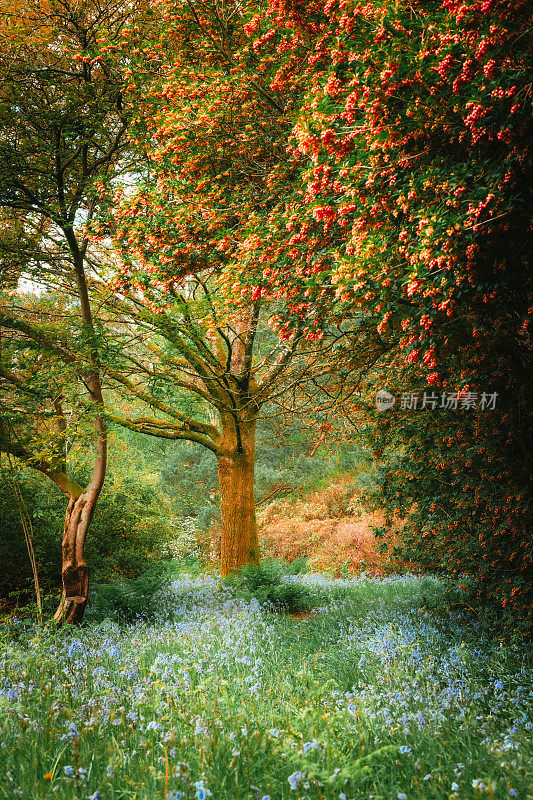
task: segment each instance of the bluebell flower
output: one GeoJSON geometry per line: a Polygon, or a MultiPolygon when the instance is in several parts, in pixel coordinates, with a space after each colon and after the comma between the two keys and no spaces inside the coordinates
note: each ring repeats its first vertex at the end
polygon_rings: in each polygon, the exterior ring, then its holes
{"type": "Polygon", "coordinates": [[[407,795],[403,793],[399,792],[397,795],[398,800],[407,800],[407,795]]]}
{"type": "Polygon", "coordinates": [[[77,740],[79,738],[79,734],[76,726],[74,722],[70,722],[68,726],[69,732],[70,735],[73,741],[77,740]]]}
{"type": "Polygon", "coordinates": [[[93,795],[90,796],[89,800],[102,800],[102,796],[99,791],[95,791],[93,795]]]}
{"type": "Polygon", "coordinates": [[[296,790],[303,777],[303,773],[300,771],[298,771],[293,773],[288,777],[288,781],[290,785],[291,790],[296,790]]]}
{"type": "Polygon", "coordinates": [[[68,653],[69,658],[71,658],[78,652],[82,652],[83,650],[83,646],[80,640],[73,640],[69,648],[68,653]]]}
{"type": "Polygon", "coordinates": [[[71,765],[68,765],[64,767],[64,772],[66,776],[70,777],[74,777],[76,773],[74,769],[71,765]]]}
{"type": "Polygon", "coordinates": [[[204,780],[199,781],[194,783],[196,791],[195,796],[196,800],[207,800],[207,796],[208,797],[212,795],[211,791],[204,786],[204,780]]]}
{"type": "Polygon", "coordinates": [[[459,790],[459,786],[456,782],[452,782],[451,787],[452,791],[456,792],[459,790]]]}

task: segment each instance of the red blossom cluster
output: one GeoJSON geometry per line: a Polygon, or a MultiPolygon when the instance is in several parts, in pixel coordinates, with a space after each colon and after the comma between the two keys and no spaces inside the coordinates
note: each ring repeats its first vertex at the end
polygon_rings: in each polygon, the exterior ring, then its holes
{"type": "Polygon", "coordinates": [[[380,497],[394,512],[412,510],[408,557],[447,571],[476,573],[482,590],[505,605],[523,609],[531,601],[527,584],[533,564],[526,486],[530,469],[522,456],[527,424],[528,345],[519,332],[528,329],[529,299],[526,267],[527,205],[532,153],[530,58],[526,45],[529,16],[525,1],[446,2],[439,8],[380,0],[370,3],[331,0],[300,21],[292,10],[277,4],[278,56],[286,58],[278,73],[289,86],[294,65],[306,76],[307,91],[292,130],[290,154],[301,167],[297,200],[286,206],[291,216],[291,247],[278,248],[276,265],[268,274],[269,282],[294,286],[283,265],[299,258],[307,283],[304,298],[319,301],[326,282],[349,314],[355,307],[375,322],[377,333],[391,344],[391,354],[373,374],[371,386],[408,381],[461,391],[498,390],[501,406],[498,413],[471,417],[447,413],[438,421],[430,417],[418,433],[404,416],[386,426],[381,418],[374,422],[373,436],[389,435],[390,455],[400,444],[409,454],[409,464],[389,468],[389,483],[398,489],[389,497],[383,488],[380,497]],[[442,472],[455,476],[446,482],[447,499],[431,500],[442,495],[442,472]],[[501,503],[501,481],[515,490],[501,503]],[[447,448],[441,446],[442,431],[454,431],[447,448]],[[436,541],[430,557],[427,553],[428,535],[436,541]]]}

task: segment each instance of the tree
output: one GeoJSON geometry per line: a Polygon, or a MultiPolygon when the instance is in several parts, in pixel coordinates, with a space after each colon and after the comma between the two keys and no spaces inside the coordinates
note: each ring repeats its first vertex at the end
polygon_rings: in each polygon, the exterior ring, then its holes
{"type": "MultiPolygon", "coordinates": [[[[0,358],[0,387],[3,403],[0,419],[0,452],[8,453],[29,467],[48,477],[69,498],[63,532],[63,577],[65,597],[56,614],[57,621],[76,621],[74,610],[80,613],[83,593],[87,591],[87,573],[83,555],[83,547],[88,524],[81,516],[87,509],[93,487],[102,479],[100,473],[106,463],[97,457],[90,484],[86,488],[68,474],[67,457],[70,445],[79,431],[79,418],[87,408],[87,401],[79,395],[80,375],[74,358],[43,333],[21,320],[19,315],[7,317],[4,304],[0,318],[6,325],[3,330],[0,358]]],[[[25,307],[25,316],[31,313],[31,308],[25,307]]],[[[42,308],[36,312],[41,317],[42,308]]]]}
{"type": "MultiPolygon", "coordinates": [[[[198,273],[190,276],[184,286],[177,285],[159,298],[165,309],[151,310],[146,300],[134,296],[115,297],[115,317],[107,322],[117,348],[114,360],[106,362],[106,376],[123,396],[123,404],[130,402],[130,411],[121,413],[108,410],[108,419],[131,430],[158,437],[195,442],[210,450],[217,459],[221,496],[222,526],[221,571],[224,576],[245,563],[259,563],[259,546],[255,513],[254,478],[256,426],[264,404],[298,404],[303,383],[313,378],[313,402],[316,406],[322,378],[331,372],[331,357],[347,336],[345,330],[332,328],[318,345],[305,340],[304,320],[288,340],[283,341],[266,326],[273,310],[269,303],[262,301],[235,303],[230,310],[223,292],[224,280],[217,276],[198,273]]],[[[109,301],[106,312],[111,313],[112,305],[109,301]]]]}
{"type": "MultiPolygon", "coordinates": [[[[87,277],[88,241],[86,229],[99,203],[94,181],[103,175],[110,177],[124,157],[127,114],[122,101],[122,74],[106,45],[112,45],[136,11],[132,7],[90,0],[81,4],[62,0],[35,0],[21,8],[3,7],[0,19],[1,56],[0,61],[0,207],[17,222],[18,237],[11,229],[2,241],[3,271],[12,285],[22,274],[46,284],[51,278],[76,295],[82,333],[75,356],[93,413],[95,458],[92,480],[80,493],[65,489],[69,497],[63,541],[63,562],[64,604],[58,613],[69,622],[78,622],[84,612],[88,590],[88,569],[83,554],[83,543],[105,476],[107,446],[97,334],[90,302],[87,277]]],[[[0,323],[3,328],[15,330],[71,365],[74,356],[59,342],[52,340],[40,326],[24,320],[24,308],[1,310],[0,323]]]]}
{"type": "MultiPolygon", "coordinates": [[[[111,229],[122,264],[115,285],[115,338],[125,341],[115,366],[108,364],[105,374],[125,392],[165,416],[109,414],[115,422],[150,435],[194,441],[210,449],[217,458],[222,501],[222,575],[259,558],[253,483],[256,424],[263,405],[292,390],[296,395],[310,375],[321,393],[320,377],[340,368],[341,355],[348,354],[346,325],[332,317],[328,331],[315,335],[307,303],[291,309],[292,321],[274,336],[268,331],[281,317],[282,303],[267,287],[259,285],[265,251],[277,249],[276,226],[293,194],[293,166],[284,148],[299,93],[280,93],[268,86],[276,65],[270,56],[258,60],[247,31],[255,8],[237,4],[200,6],[179,0],[168,5],[160,41],[140,46],[134,34],[127,47],[133,56],[127,85],[136,106],[130,136],[139,150],[138,170],[110,215],[92,228],[96,239],[104,240],[111,229]],[[161,52],[159,71],[147,81],[144,57],[156,51],[161,52]],[[139,334],[129,349],[125,339],[133,330],[139,334]],[[187,407],[184,392],[195,398],[187,407]]],[[[358,362],[350,350],[359,371],[380,351],[381,341],[362,326],[355,332],[371,344],[358,362]]],[[[317,298],[313,314],[321,311],[317,298]]]]}

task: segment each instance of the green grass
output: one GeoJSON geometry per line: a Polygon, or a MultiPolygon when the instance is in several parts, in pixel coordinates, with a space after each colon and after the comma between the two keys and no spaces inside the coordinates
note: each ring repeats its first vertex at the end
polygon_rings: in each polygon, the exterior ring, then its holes
{"type": "Polygon", "coordinates": [[[178,578],[155,623],[140,622],[127,626],[111,622],[89,623],[81,629],[52,632],[23,625],[4,628],[0,664],[0,797],[30,800],[89,798],[144,800],[211,797],[215,800],[304,799],[393,800],[404,795],[410,800],[531,797],[531,652],[522,643],[501,643],[464,618],[420,610],[426,597],[438,598],[442,586],[436,581],[408,576],[378,580],[337,581],[313,576],[296,576],[308,586],[318,585],[321,607],[302,619],[268,613],[255,601],[238,600],[213,578],[178,578]]]}

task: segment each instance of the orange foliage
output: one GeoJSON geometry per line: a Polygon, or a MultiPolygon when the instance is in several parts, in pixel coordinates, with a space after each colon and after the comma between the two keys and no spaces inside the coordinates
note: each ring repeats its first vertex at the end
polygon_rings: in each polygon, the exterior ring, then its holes
{"type": "Polygon", "coordinates": [[[400,520],[395,520],[383,539],[376,540],[372,528],[386,526],[384,515],[378,512],[368,513],[357,508],[357,491],[349,489],[349,479],[342,479],[325,490],[317,492],[302,500],[273,503],[257,515],[263,556],[278,558],[291,562],[298,557],[308,557],[311,570],[317,572],[328,571],[335,575],[356,574],[365,571],[372,575],[382,575],[403,569],[406,565],[379,551],[380,542],[392,542],[402,527],[400,520]]]}

